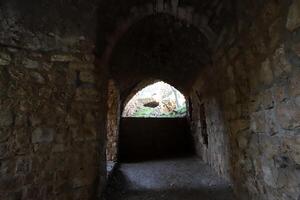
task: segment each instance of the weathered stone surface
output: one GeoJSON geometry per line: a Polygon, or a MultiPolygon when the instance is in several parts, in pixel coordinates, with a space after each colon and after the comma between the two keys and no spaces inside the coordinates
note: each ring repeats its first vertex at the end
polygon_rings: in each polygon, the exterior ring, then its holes
{"type": "Polygon", "coordinates": [[[284,141],[284,143],[286,146],[292,159],[298,164],[300,164],[300,137],[298,136],[297,136],[293,138],[289,138],[284,141]]]}
{"type": "Polygon", "coordinates": [[[11,61],[11,59],[10,55],[9,55],[5,53],[0,53],[0,66],[3,65],[9,65],[11,61]]]}
{"type": "Polygon", "coordinates": [[[276,50],[274,55],[272,58],[272,69],[276,78],[280,78],[281,76],[286,75],[291,72],[292,68],[291,64],[289,62],[286,57],[285,50],[283,46],[281,46],[277,49],[276,50]]]}
{"type": "Polygon", "coordinates": [[[231,104],[235,104],[237,100],[236,93],[236,91],[232,88],[228,89],[226,92],[225,90],[224,97],[224,98],[226,102],[226,104],[230,105],[231,104]]]}
{"type": "Polygon", "coordinates": [[[270,48],[273,49],[277,46],[282,38],[282,24],[284,24],[284,20],[281,18],[277,19],[270,27],[269,30],[270,44],[270,48]]]}
{"type": "Polygon", "coordinates": [[[76,91],[76,100],[81,101],[92,101],[96,102],[100,100],[99,92],[92,88],[78,88],[76,91]]]}
{"type": "Polygon", "coordinates": [[[73,70],[93,70],[95,67],[96,66],[92,63],[80,62],[72,62],[69,64],[69,68],[73,70]]]}
{"type": "Polygon", "coordinates": [[[274,101],[272,92],[269,90],[268,90],[264,92],[262,99],[262,104],[264,109],[270,109],[274,108],[274,101]]]}
{"type": "Polygon", "coordinates": [[[296,43],[298,44],[294,44],[292,48],[295,54],[300,57],[300,43],[296,43]]]}
{"type": "Polygon", "coordinates": [[[256,133],[264,133],[266,130],[266,122],[265,115],[264,111],[260,111],[260,112],[253,113],[251,116],[251,123],[250,128],[251,126],[251,131],[255,132],[256,133]]]}
{"type": "Polygon", "coordinates": [[[52,151],[56,153],[64,152],[66,148],[64,144],[57,144],[53,146],[53,150],[52,151]]]}
{"type": "Polygon", "coordinates": [[[4,109],[0,111],[0,126],[11,126],[13,124],[14,120],[12,111],[11,111],[7,109],[4,109]]]}
{"type": "Polygon", "coordinates": [[[72,131],[73,139],[76,141],[87,141],[96,140],[97,136],[97,130],[95,128],[91,127],[85,127],[81,129],[75,129],[77,128],[72,129],[72,131]]]}
{"type": "Polygon", "coordinates": [[[79,61],[79,59],[72,55],[54,55],[52,56],[51,57],[51,62],[74,62],[79,61]]]}
{"type": "Polygon", "coordinates": [[[11,134],[11,130],[9,129],[0,129],[0,142],[6,141],[9,137],[11,134]]]}
{"type": "Polygon", "coordinates": [[[37,61],[29,59],[25,59],[23,62],[24,67],[28,69],[35,69],[39,68],[39,63],[37,61]]]}
{"type": "Polygon", "coordinates": [[[49,143],[53,141],[55,133],[55,130],[52,128],[36,128],[32,133],[32,143],[49,143]]]}
{"type": "Polygon", "coordinates": [[[296,29],[300,27],[300,4],[299,0],[294,0],[292,5],[290,6],[288,16],[287,25],[287,29],[290,31],[294,31],[296,29]]]}
{"type": "Polygon", "coordinates": [[[93,172],[89,170],[83,170],[81,171],[77,174],[76,175],[73,180],[72,184],[73,188],[78,188],[86,186],[91,185],[95,179],[94,172],[93,172]]]}
{"type": "Polygon", "coordinates": [[[16,174],[20,175],[24,175],[30,172],[31,170],[31,160],[29,158],[21,157],[17,159],[16,166],[16,174]]]}
{"type": "Polygon", "coordinates": [[[32,127],[33,126],[34,127],[41,124],[42,122],[42,121],[41,117],[33,114],[29,117],[29,121],[32,127]]]}
{"type": "Polygon", "coordinates": [[[92,72],[87,71],[83,71],[81,72],[80,73],[80,79],[82,82],[93,83],[95,82],[95,74],[92,72]]]}
{"type": "Polygon", "coordinates": [[[40,84],[44,84],[45,82],[45,78],[38,72],[33,72],[32,71],[31,76],[33,80],[34,81],[40,84]]]}
{"type": "Polygon", "coordinates": [[[249,141],[248,136],[247,134],[239,134],[238,138],[238,142],[239,148],[244,149],[246,149],[248,146],[249,141]]]}
{"type": "Polygon", "coordinates": [[[297,72],[293,73],[289,84],[289,95],[294,96],[294,97],[300,95],[300,86],[299,88],[300,82],[300,73],[299,71],[295,71],[297,72]]]}
{"type": "Polygon", "coordinates": [[[281,126],[283,128],[288,130],[293,129],[300,126],[300,110],[296,108],[294,104],[291,102],[285,102],[283,103],[282,103],[277,106],[276,113],[277,119],[278,119],[281,126]]]}
{"type": "Polygon", "coordinates": [[[288,95],[287,88],[283,86],[278,86],[274,88],[273,91],[273,95],[276,103],[280,103],[288,99],[288,95]]]}
{"type": "Polygon", "coordinates": [[[300,107],[300,95],[295,97],[295,102],[298,107],[300,107]]]}
{"type": "Polygon", "coordinates": [[[272,83],[273,79],[273,71],[271,69],[271,63],[269,59],[268,59],[262,63],[260,74],[260,80],[262,84],[269,85],[272,83]]]}
{"type": "Polygon", "coordinates": [[[0,159],[3,159],[8,157],[10,152],[10,148],[8,143],[0,143],[0,159]]]}

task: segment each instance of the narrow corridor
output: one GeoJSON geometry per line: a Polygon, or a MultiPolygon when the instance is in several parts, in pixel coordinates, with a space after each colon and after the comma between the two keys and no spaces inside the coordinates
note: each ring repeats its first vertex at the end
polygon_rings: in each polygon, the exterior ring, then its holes
{"type": "Polygon", "coordinates": [[[0,0],[0,200],[235,200],[300,200],[300,0],[111,0],[0,0]],[[111,175],[107,177],[107,169],[117,163],[111,175]]]}
{"type": "Polygon", "coordinates": [[[117,168],[110,179],[106,193],[106,200],[186,200],[234,200],[230,185],[224,180],[218,177],[210,168],[210,167],[197,158],[179,158],[179,159],[155,161],[151,161],[136,163],[123,163],[117,168]]]}

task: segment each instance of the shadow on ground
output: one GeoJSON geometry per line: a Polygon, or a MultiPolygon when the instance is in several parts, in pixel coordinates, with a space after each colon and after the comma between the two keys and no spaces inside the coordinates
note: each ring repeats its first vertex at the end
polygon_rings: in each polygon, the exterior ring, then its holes
{"type": "Polygon", "coordinates": [[[105,200],[233,200],[233,194],[229,183],[219,177],[205,164],[196,158],[187,158],[183,159],[179,159],[159,161],[152,161],[139,163],[121,164],[113,173],[109,181],[105,196],[105,200]]]}

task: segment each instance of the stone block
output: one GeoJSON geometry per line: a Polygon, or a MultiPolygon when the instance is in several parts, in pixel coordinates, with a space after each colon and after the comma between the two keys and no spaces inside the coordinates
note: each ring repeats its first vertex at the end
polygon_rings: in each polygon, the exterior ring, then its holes
{"type": "Polygon", "coordinates": [[[275,117],[274,110],[272,109],[273,110],[269,110],[265,111],[265,119],[266,125],[265,123],[266,129],[266,133],[273,136],[273,135],[277,135],[275,134],[279,133],[280,127],[279,129],[278,123],[275,117]]]}
{"type": "Polygon", "coordinates": [[[237,138],[238,145],[240,149],[246,149],[248,147],[249,141],[249,136],[247,134],[251,135],[249,134],[251,133],[246,132],[242,134],[239,134],[237,138]]]}
{"type": "Polygon", "coordinates": [[[7,158],[5,157],[9,156],[9,154],[10,152],[11,154],[9,145],[6,141],[6,143],[0,143],[0,159],[7,158]]]}
{"type": "Polygon", "coordinates": [[[266,184],[271,187],[276,188],[277,186],[278,176],[279,176],[277,168],[276,169],[275,164],[273,160],[274,159],[263,157],[261,163],[262,161],[262,167],[263,179],[266,184]]]}
{"type": "Polygon", "coordinates": [[[55,133],[55,130],[52,128],[37,128],[33,131],[32,136],[32,143],[51,143],[53,141],[55,133]]]}
{"type": "Polygon", "coordinates": [[[288,89],[284,86],[278,86],[273,89],[273,93],[274,99],[276,103],[280,103],[288,99],[287,90],[288,89]]]}
{"type": "Polygon", "coordinates": [[[16,153],[19,155],[27,153],[31,150],[29,149],[30,141],[30,137],[26,128],[22,128],[14,130],[15,140],[15,145],[16,153]]]}
{"type": "Polygon", "coordinates": [[[21,157],[17,159],[16,166],[16,174],[21,175],[23,175],[28,174],[31,170],[31,160],[28,158],[21,157]]]}
{"type": "Polygon", "coordinates": [[[91,185],[93,184],[97,176],[96,174],[97,170],[97,168],[93,166],[85,165],[89,167],[82,167],[80,171],[78,170],[74,170],[74,177],[72,181],[73,188],[78,188],[86,186],[91,185]]]}
{"type": "Polygon", "coordinates": [[[87,54],[83,56],[83,60],[90,63],[94,63],[95,61],[95,55],[91,54],[87,54]]]}
{"type": "Polygon", "coordinates": [[[294,0],[292,5],[290,6],[288,14],[287,23],[287,28],[289,31],[293,31],[300,27],[300,1],[298,0],[294,0]]]}
{"type": "Polygon", "coordinates": [[[37,61],[29,59],[24,59],[22,63],[25,68],[30,69],[35,69],[39,68],[39,63],[37,61]]]}
{"type": "Polygon", "coordinates": [[[235,59],[239,53],[239,51],[240,51],[238,47],[231,47],[233,48],[229,49],[228,55],[230,60],[235,59]]]}
{"type": "Polygon", "coordinates": [[[33,72],[31,73],[30,74],[30,75],[33,81],[40,84],[44,84],[45,82],[45,78],[38,72],[33,72]]]}
{"type": "Polygon", "coordinates": [[[282,35],[282,24],[284,24],[283,20],[284,19],[280,18],[276,20],[269,28],[270,47],[272,49],[276,48],[276,47],[279,43],[281,39],[282,35]]]}
{"type": "Polygon", "coordinates": [[[271,63],[269,59],[266,60],[262,63],[259,76],[260,78],[260,82],[265,85],[271,85],[273,81],[273,72],[271,68],[271,63]]]}
{"type": "Polygon", "coordinates": [[[97,129],[94,127],[85,127],[81,129],[73,129],[73,133],[72,136],[73,134],[73,139],[76,141],[87,141],[96,140],[97,136],[97,129]]]}
{"type": "Polygon", "coordinates": [[[295,97],[299,95],[300,95],[300,71],[295,71],[292,75],[291,80],[290,78],[289,89],[289,95],[293,97],[295,97]]]}
{"type": "Polygon", "coordinates": [[[275,78],[278,78],[282,76],[282,75],[286,75],[291,72],[292,68],[291,64],[289,62],[286,57],[285,50],[283,46],[280,46],[275,52],[272,58],[272,67],[273,73],[275,78]]]}
{"type": "Polygon", "coordinates": [[[64,152],[65,150],[65,145],[63,144],[55,144],[53,147],[52,151],[56,153],[64,152]]]}
{"type": "Polygon", "coordinates": [[[80,74],[80,81],[88,83],[95,83],[95,74],[93,72],[89,71],[81,71],[80,74]]]}
{"type": "Polygon", "coordinates": [[[13,132],[8,128],[4,128],[0,129],[0,142],[3,142],[7,140],[11,134],[13,132]]]}
{"type": "Polygon", "coordinates": [[[295,136],[295,137],[285,139],[284,142],[284,144],[292,159],[299,165],[300,165],[300,138],[299,136],[295,136]]]}
{"type": "Polygon", "coordinates": [[[54,55],[52,56],[51,57],[51,62],[75,62],[75,61],[79,62],[80,60],[76,57],[72,55],[54,55]]]}
{"type": "Polygon", "coordinates": [[[262,102],[264,109],[270,109],[274,108],[274,102],[272,92],[269,90],[268,90],[264,92],[263,95],[262,102]]]}
{"type": "Polygon", "coordinates": [[[4,53],[0,53],[0,66],[7,65],[9,65],[11,62],[11,56],[8,54],[4,53]]]}
{"type": "Polygon", "coordinates": [[[248,120],[238,119],[231,122],[231,124],[230,129],[231,127],[231,132],[235,134],[236,134],[240,133],[249,129],[249,122],[248,120]]]}
{"type": "Polygon", "coordinates": [[[79,117],[74,114],[68,114],[66,118],[66,123],[69,125],[74,125],[78,124],[79,118],[78,120],[79,117]]]}
{"type": "Polygon", "coordinates": [[[250,124],[250,128],[252,132],[257,133],[264,133],[266,130],[266,122],[265,115],[264,111],[260,111],[260,112],[253,113],[251,116],[250,121],[251,119],[250,124]]]}
{"type": "Polygon", "coordinates": [[[286,101],[288,102],[284,102],[278,105],[276,109],[276,117],[279,123],[283,129],[290,130],[300,127],[300,111],[299,107],[298,110],[295,105],[290,101],[286,101]]]}
{"type": "Polygon", "coordinates": [[[15,126],[26,126],[27,124],[27,118],[26,114],[22,113],[17,113],[17,115],[15,117],[15,126]]]}
{"type": "Polygon", "coordinates": [[[14,119],[12,111],[7,109],[4,109],[0,111],[0,126],[10,126],[14,123],[14,119]]]}
{"type": "Polygon", "coordinates": [[[295,103],[300,109],[300,95],[298,96],[296,96],[295,99],[295,103]]]}
{"type": "Polygon", "coordinates": [[[13,170],[14,170],[15,162],[16,161],[8,160],[1,160],[0,163],[0,176],[2,176],[2,177],[9,174],[14,173],[13,170]]]}
{"type": "Polygon", "coordinates": [[[293,45],[292,48],[292,49],[297,56],[300,57],[300,43],[297,43],[293,45]]]}
{"type": "Polygon", "coordinates": [[[79,62],[72,62],[69,64],[69,68],[72,70],[91,70],[95,68],[95,65],[93,63],[79,62]]]}
{"type": "Polygon", "coordinates": [[[42,122],[42,118],[38,116],[33,114],[33,116],[32,114],[29,118],[30,125],[34,127],[41,124],[42,122]]]}
{"type": "Polygon", "coordinates": [[[231,88],[227,89],[224,93],[224,101],[226,105],[229,105],[236,104],[237,101],[236,92],[234,89],[235,88],[231,88]]]}
{"type": "Polygon", "coordinates": [[[280,14],[281,8],[281,4],[276,1],[267,1],[261,13],[262,13],[262,15],[261,19],[264,24],[265,25],[269,25],[269,23],[276,19],[280,14]]]}
{"type": "Polygon", "coordinates": [[[100,95],[98,91],[96,89],[92,88],[78,88],[76,91],[76,100],[81,101],[92,101],[96,102],[100,100],[100,95]]]}

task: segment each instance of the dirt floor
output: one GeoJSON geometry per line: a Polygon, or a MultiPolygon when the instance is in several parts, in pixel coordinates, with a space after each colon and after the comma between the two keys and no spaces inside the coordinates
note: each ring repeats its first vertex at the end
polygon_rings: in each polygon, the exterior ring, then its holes
{"type": "Polygon", "coordinates": [[[116,169],[110,178],[106,193],[105,200],[234,200],[232,192],[229,183],[220,178],[211,170],[209,166],[205,164],[196,158],[183,158],[185,159],[180,159],[156,161],[152,161],[137,163],[123,163],[116,169]]]}

